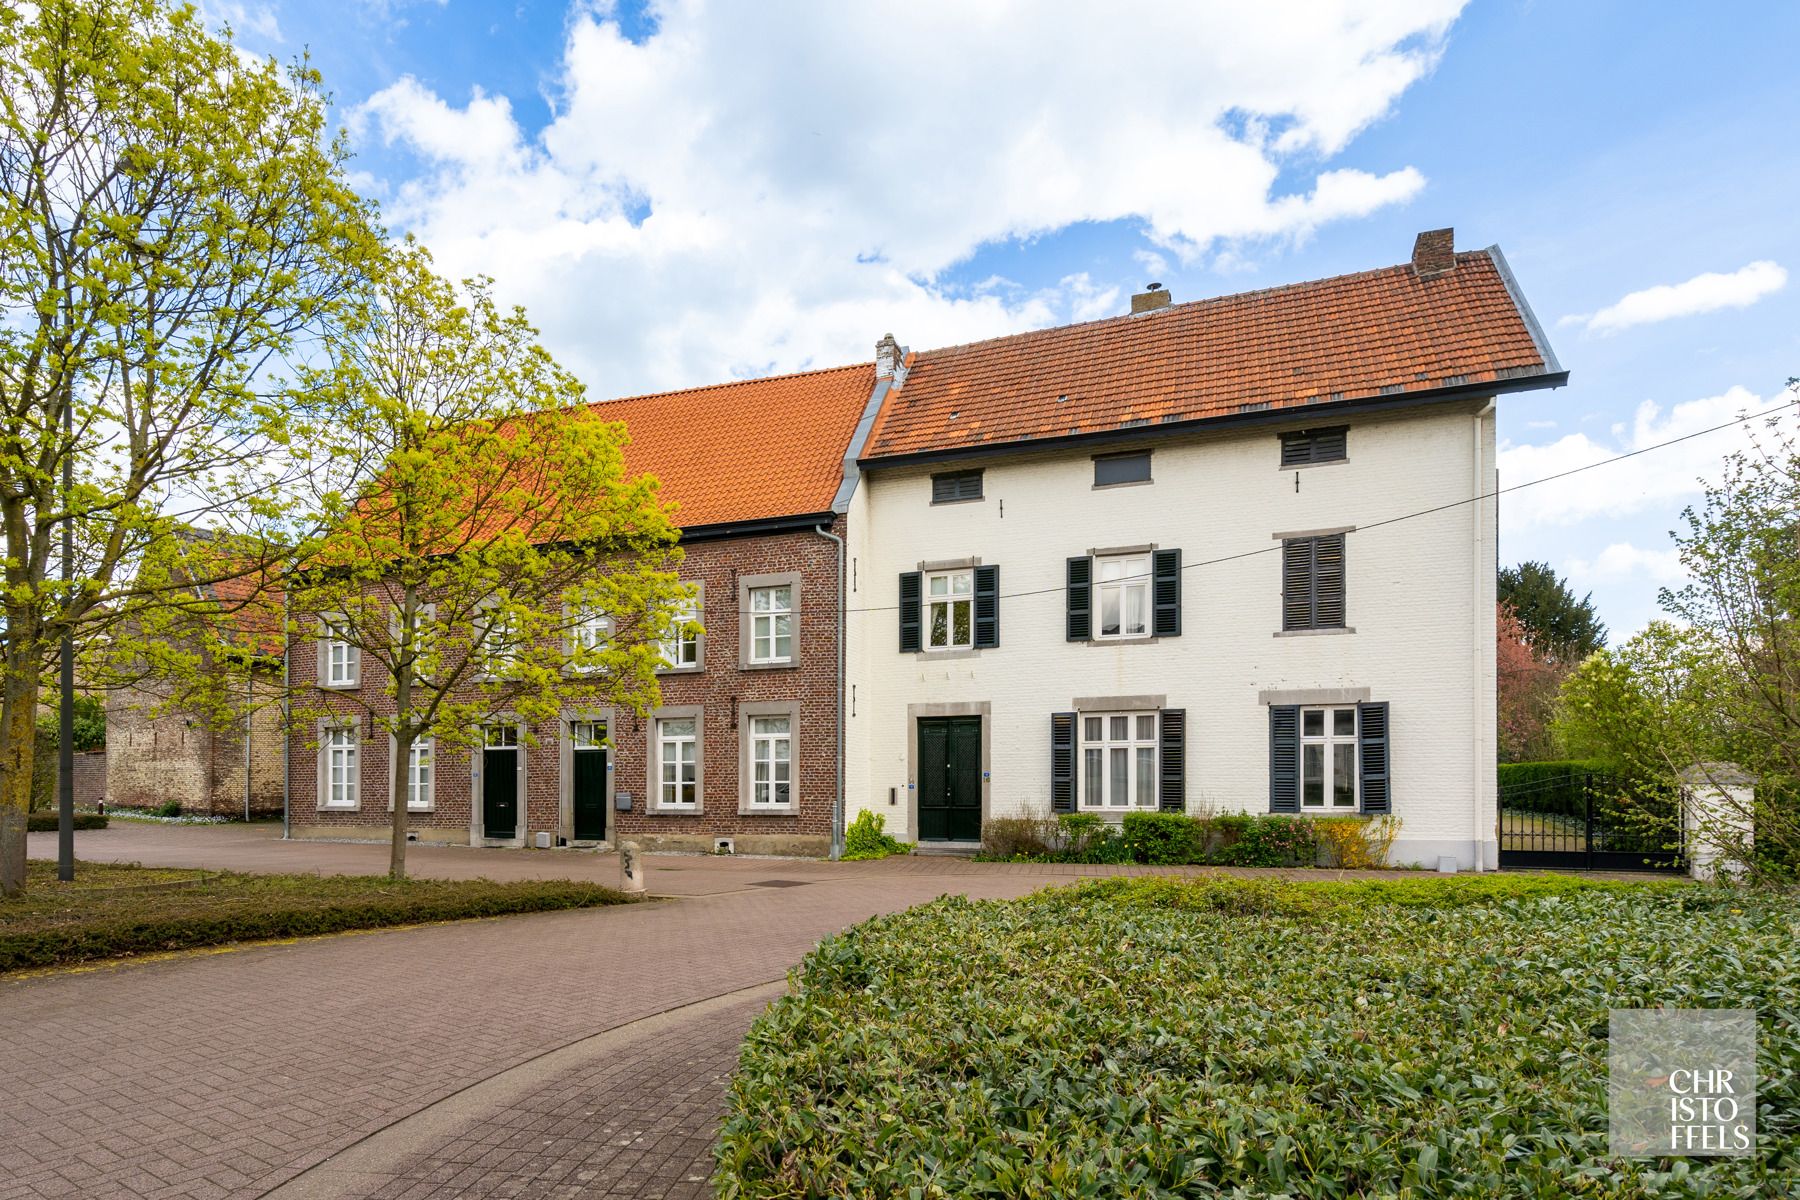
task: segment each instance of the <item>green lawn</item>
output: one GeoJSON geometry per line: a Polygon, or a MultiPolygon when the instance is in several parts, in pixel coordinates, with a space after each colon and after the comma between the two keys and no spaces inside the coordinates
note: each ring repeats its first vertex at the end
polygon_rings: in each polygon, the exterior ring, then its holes
{"type": "Polygon", "coordinates": [[[167,950],[424,922],[627,903],[625,895],[598,885],[567,881],[522,881],[518,882],[413,880],[397,883],[381,877],[240,874],[79,862],[75,882],[57,883],[52,862],[29,862],[28,890],[22,899],[0,901],[0,972],[167,950]]]}
{"type": "Polygon", "coordinates": [[[1113,1197],[1214,1196],[1606,1197],[1786,1195],[1800,1172],[1800,906],[1678,883],[1618,884],[1545,875],[1339,883],[1250,880],[1103,880],[1005,903],[948,899],[861,925],[822,944],[795,974],[796,993],[774,1004],[748,1036],[722,1134],[717,1182],[724,1197],[1113,1197]],[[1606,1025],[1611,1006],[1754,1007],[1762,1014],[1759,1159],[1610,1160],[1606,1146],[1606,1025]]]}

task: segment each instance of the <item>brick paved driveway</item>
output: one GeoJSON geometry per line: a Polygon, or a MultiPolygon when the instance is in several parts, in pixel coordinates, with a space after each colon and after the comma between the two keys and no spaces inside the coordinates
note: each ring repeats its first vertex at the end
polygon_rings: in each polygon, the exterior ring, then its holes
{"type": "MultiPolygon", "coordinates": [[[[0,1197],[218,1197],[268,1194],[324,1196],[702,1196],[709,1148],[739,1037],[776,988],[733,999],[730,994],[778,982],[819,938],[863,918],[955,892],[981,897],[1017,896],[1076,871],[922,858],[867,864],[657,857],[650,860],[651,890],[685,898],[624,908],[546,914],[327,938],[0,981],[0,1055],[7,1086],[0,1093],[0,1197]]],[[[79,835],[82,857],[270,869],[379,870],[380,847],[281,844],[266,831],[123,825],[79,835]]],[[[419,874],[617,873],[605,856],[435,849],[413,859],[419,874]]],[[[34,857],[54,850],[33,840],[34,857]]]]}

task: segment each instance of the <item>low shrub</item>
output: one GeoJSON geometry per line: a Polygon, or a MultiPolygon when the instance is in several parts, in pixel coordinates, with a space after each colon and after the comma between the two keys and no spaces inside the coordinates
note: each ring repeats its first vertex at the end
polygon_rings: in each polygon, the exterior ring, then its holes
{"type": "Polygon", "coordinates": [[[1400,830],[1400,819],[1387,815],[1372,818],[1347,816],[1312,818],[1312,827],[1325,865],[1347,869],[1370,869],[1388,867],[1391,850],[1400,830]]]}
{"type": "MultiPolygon", "coordinates": [[[[35,811],[28,814],[27,827],[28,832],[53,832],[59,829],[58,813],[53,809],[46,811],[35,811]]],[[[80,830],[103,829],[107,827],[108,818],[102,814],[81,812],[76,812],[73,818],[73,829],[80,830]]]]}
{"type": "Polygon", "coordinates": [[[1338,882],[1265,879],[1109,879],[1002,903],[951,898],[866,922],[820,944],[794,975],[794,989],[755,1022],[734,1075],[717,1153],[717,1193],[740,1200],[832,1196],[1289,1196],[1298,1198],[1582,1196],[1592,1200],[1790,1195],[1800,1164],[1800,1028],[1785,1016],[1800,1009],[1800,905],[1673,882],[1653,887],[1532,874],[1338,882]],[[1719,1007],[1759,1011],[1758,1155],[1749,1158],[1631,1159],[1608,1151],[1607,1014],[1612,1007],[1719,1007]]]}
{"type": "Polygon", "coordinates": [[[1059,847],[1052,857],[1057,861],[1092,864],[1096,863],[1115,864],[1131,861],[1130,854],[1117,826],[1095,813],[1071,813],[1060,815],[1057,822],[1059,847]]]}
{"type": "Polygon", "coordinates": [[[75,884],[57,884],[54,863],[33,861],[25,895],[0,902],[0,972],[145,953],[253,940],[324,934],[346,930],[617,904],[631,900],[614,889],[576,881],[409,880],[396,882],[383,877],[211,874],[195,880],[177,872],[104,864],[78,863],[75,884]]]}
{"type": "Polygon", "coordinates": [[[982,826],[982,846],[979,858],[998,861],[1021,861],[1048,860],[1056,851],[1059,835],[1058,822],[1043,818],[1010,817],[986,819],[982,826]]]}
{"type": "Polygon", "coordinates": [[[843,860],[848,861],[879,859],[894,855],[911,854],[912,844],[903,842],[885,833],[885,817],[871,810],[865,809],[848,826],[845,832],[843,860]]]}
{"type": "Polygon", "coordinates": [[[1223,865],[1261,867],[1277,867],[1315,864],[1317,856],[1317,843],[1311,819],[1277,814],[1245,816],[1231,842],[1220,847],[1212,857],[1223,865]]]}
{"type": "Polygon", "coordinates": [[[1206,842],[1209,822],[1180,813],[1144,812],[1127,814],[1123,820],[1123,841],[1133,862],[1154,865],[1179,865],[1205,862],[1206,842]]]}
{"type": "Polygon", "coordinates": [[[153,810],[155,815],[166,818],[174,818],[182,815],[182,805],[177,801],[167,801],[153,810]]]}

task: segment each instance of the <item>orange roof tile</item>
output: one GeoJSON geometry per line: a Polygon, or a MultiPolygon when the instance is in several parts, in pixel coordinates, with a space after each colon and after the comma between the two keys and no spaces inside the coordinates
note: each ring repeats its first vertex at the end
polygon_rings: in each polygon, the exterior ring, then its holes
{"type": "Polygon", "coordinates": [[[1535,324],[1514,296],[1497,252],[1456,253],[1454,270],[1422,277],[1407,265],[1176,305],[1136,314],[914,354],[903,385],[888,393],[863,454],[872,459],[1111,431],[1155,423],[1200,420],[1268,407],[1275,409],[1551,374],[1559,370],[1534,336],[1535,324]]]}
{"type": "Polygon", "coordinates": [[[626,422],[631,440],[624,453],[629,474],[652,474],[661,481],[663,498],[679,505],[675,520],[683,528],[830,511],[841,480],[843,457],[874,387],[874,363],[862,364],[599,402],[591,407],[605,418],[626,422]]]}

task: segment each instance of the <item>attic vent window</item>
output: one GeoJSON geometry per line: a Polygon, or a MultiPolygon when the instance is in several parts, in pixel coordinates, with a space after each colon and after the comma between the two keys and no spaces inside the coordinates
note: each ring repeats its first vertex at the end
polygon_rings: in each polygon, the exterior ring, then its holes
{"type": "Polygon", "coordinates": [[[1443,386],[1458,386],[1463,385],[1469,382],[1469,376],[1465,374],[1448,375],[1442,379],[1443,386]]]}
{"type": "Polygon", "coordinates": [[[1243,403],[1238,406],[1238,412],[1245,413],[1264,411],[1268,410],[1270,406],[1268,401],[1243,403]]]}
{"type": "Polygon", "coordinates": [[[1345,399],[1345,393],[1341,391],[1335,391],[1330,394],[1330,402],[1339,402],[1345,399]]]}
{"type": "Polygon", "coordinates": [[[1286,468],[1347,460],[1347,426],[1325,428],[1288,432],[1280,435],[1281,451],[1280,466],[1286,468]]]}
{"type": "Polygon", "coordinates": [[[1095,469],[1094,486],[1098,488],[1123,484],[1151,482],[1151,455],[1149,450],[1125,453],[1095,456],[1093,460],[1095,469]]]}
{"type": "Polygon", "coordinates": [[[977,469],[932,474],[932,504],[940,504],[983,499],[983,470],[977,469]]]}
{"type": "Polygon", "coordinates": [[[1132,427],[1141,426],[1149,424],[1148,418],[1139,418],[1122,419],[1119,423],[1120,427],[1132,427]]]}
{"type": "Polygon", "coordinates": [[[1390,395],[1399,394],[1404,391],[1404,384],[1390,384],[1381,387],[1379,394],[1384,395],[1390,395]]]}
{"type": "Polygon", "coordinates": [[[1059,394],[1056,398],[1056,402],[1060,404],[1066,402],[1068,398],[1066,394],[1059,394]]]}

